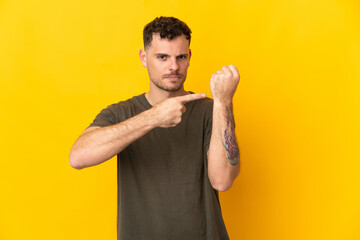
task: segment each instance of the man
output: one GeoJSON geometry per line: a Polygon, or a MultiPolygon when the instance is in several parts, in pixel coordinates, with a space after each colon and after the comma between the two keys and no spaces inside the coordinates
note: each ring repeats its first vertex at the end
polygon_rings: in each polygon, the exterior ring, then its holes
{"type": "Polygon", "coordinates": [[[79,169],[99,164],[117,155],[118,163],[118,239],[126,240],[143,239],[229,239],[221,214],[218,192],[229,189],[239,172],[239,151],[235,136],[232,106],[232,99],[239,81],[239,73],[234,65],[226,66],[211,76],[210,85],[213,100],[200,93],[195,94],[185,91],[183,84],[186,78],[191,54],[189,47],[192,32],[185,23],[173,17],[160,17],[147,24],[144,29],[144,47],[139,53],[142,64],[148,70],[150,87],[149,92],[109,106],[98,114],[94,121],[79,137],[71,150],[69,158],[72,167],[79,169]]]}

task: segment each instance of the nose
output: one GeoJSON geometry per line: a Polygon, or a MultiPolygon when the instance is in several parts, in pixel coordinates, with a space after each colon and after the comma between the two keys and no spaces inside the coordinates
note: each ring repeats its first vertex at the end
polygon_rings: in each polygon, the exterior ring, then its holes
{"type": "Polygon", "coordinates": [[[179,69],[179,65],[176,58],[172,58],[170,61],[169,70],[172,71],[177,71],[179,69]]]}

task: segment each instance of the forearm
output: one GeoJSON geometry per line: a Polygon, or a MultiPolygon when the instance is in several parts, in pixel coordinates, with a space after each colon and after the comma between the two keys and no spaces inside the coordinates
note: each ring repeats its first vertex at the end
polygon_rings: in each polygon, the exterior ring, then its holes
{"type": "Polygon", "coordinates": [[[182,114],[186,111],[184,104],[187,102],[197,100],[205,97],[205,94],[199,93],[175,97],[161,101],[151,108],[125,121],[111,126],[85,130],[75,143],[70,152],[69,158],[71,167],[79,169],[99,164],[111,158],[120,152],[130,144],[143,136],[151,130],[157,127],[166,128],[173,127],[180,123],[182,118],[182,114]]]}
{"type": "Polygon", "coordinates": [[[223,103],[225,102],[214,101],[212,133],[208,154],[208,173],[211,184],[216,189],[220,191],[224,191],[230,188],[240,169],[239,158],[240,160],[239,150],[235,135],[235,127],[232,106],[232,102],[223,103]]]}
{"type": "Polygon", "coordinates": [[[148,110],[127,120],[117,124],[105,127],[99,127],[84,133],[80,136],[71,149],[69,157],[71,166],[77,169],[81,169],[87,167],[97,165],[115,156],[130,144],[144,135],[155,127],[155,125],[150,110],[148,110]]]}

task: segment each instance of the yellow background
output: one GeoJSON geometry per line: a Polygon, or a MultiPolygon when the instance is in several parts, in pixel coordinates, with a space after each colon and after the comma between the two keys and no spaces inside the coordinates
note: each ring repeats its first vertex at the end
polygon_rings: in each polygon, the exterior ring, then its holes
{"type": "Polygon", "coordinates": [[[231,239],[256,240],[320,239],[333,240],[360,240],[360,129],[359,125],[360,81],[360,3],[356,0],[338,0],[200,1],[181,0],[173,1],[124,1],[104,0],[100,1],[76,0],[51,1],[45,0],[1,0],[0,5],[0,160],[0,240],[29,239],[39,240],[58,239],[116,239],[116,161],[113,159],[101,165],[79,171],[71,168],[68,162],[68,153],[77,136],[84,130],[103,107],[149,90],[147,73],[138,60],[138,52],[142,45],[142,30],[144,25],[159,15],[175,16],[188,23],[193,32],[191,47],[193,53],[186,86],[188,90],[210,94],[209,81],[211,74],[227,64],[236,64],[241,74],[241,80],[234,101],[238,141],[241,149],[241,173],[230,190],[220,195],[224,217],[231,239]]]}

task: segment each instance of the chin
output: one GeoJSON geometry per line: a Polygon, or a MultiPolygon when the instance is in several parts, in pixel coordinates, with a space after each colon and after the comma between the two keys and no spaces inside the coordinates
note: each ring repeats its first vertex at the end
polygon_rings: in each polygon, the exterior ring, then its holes
{"type": "Polygon", "coordinates": [[[179,87],[165,88],[162,89],[170,92],[176,92],[182,90],[182,85],[179,87]]]}
{"type": "Polygon", "coordinates": [[[175,92],[183,89],[183,83],[185,82],[180,82],[182,83],[178,83],[174,85],[170,86],[167,88],[169,92],[170,91],[175,92]]]}

